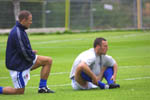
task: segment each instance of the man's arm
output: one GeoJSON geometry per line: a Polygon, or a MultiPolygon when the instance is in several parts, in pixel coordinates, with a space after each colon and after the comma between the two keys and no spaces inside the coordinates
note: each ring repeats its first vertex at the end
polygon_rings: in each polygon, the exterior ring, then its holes
{"type": "Polygon", "coordinates": [[[105,71],[107,67],[102,67],[99,75],[98,76],[98,80],[102,80],[104,72],[105,71]]]}
{"type": "Polygon", "coordinates": [[[118,69],[117,63],[112,57],[107,55],[108,56],[104,56],[106,57],[106,61],[104,66],[109,66],[107,67],[112,66],[113,68],[113,74],[111,78],[111,80],[113,80],[115,84],[116,80],[117,72],[117,67],[118,69]]]}
{"type": "Polygon", "coordinates": [[[31,47],[30,44],[28,37],[24,37],[26,36],[22,35],[24,33],[21,33],[21,32],[18,27],[16,33],[17,34],[17,38],[15,38],[17,47],[18,49],[18,53],[19,51],[21,55],[22,54],[25,58],[27,61],[32,62],[35,57],[35,53],[33,52],[31,47]]]}
{"type": "Polygon", "coordinates": [[[111,80],[115,81],[113,82],[116,83],[116,79],[118,67],[117,63],[116,62],[113,66],[114,75],[113,73],[111,80]]]}

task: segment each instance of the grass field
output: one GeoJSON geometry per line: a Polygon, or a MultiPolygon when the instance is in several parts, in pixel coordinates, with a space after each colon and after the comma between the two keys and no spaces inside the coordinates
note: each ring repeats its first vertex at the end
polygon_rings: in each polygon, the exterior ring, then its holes
{"type": "MultiPolygon", "coordinates": [[[[57,34],[49,35],[29,35],[31,43],[33,49],[38,50],[38,55],[51,56],[53,59],[53,64],[51,72],[51,75],[48,80],[48,87],[57,92],[54,94],[39,94],[37,93],[39,81],[39,77],[40,69],[35,70],[31,72],[31,79],[28,84],[24,95],[0,95],[0,100],[58,100],[150,100],[150,31],[118,31],[116,32],[101,32],[89,33],[71,34],[55,35],[57,34]],[[117,81],[122,87],[118,89],[106,90],[97,89],[82,91],[77,91],[73,90],[70,84],[71,82],[69,78],[69,73],[71,69],[72,64],[77,55],[81,52],[87,49],[92,47],[93,41],[97,37],[104,37],[108,40],[109,46],[108,54],[115,58],[118,63],[119,68],[118,71],[117,81]]],[[[5,66],[5,53],[7,37],[6,35],[0,35],[0,86],[13,86],[9,73],[5,66]]]]}

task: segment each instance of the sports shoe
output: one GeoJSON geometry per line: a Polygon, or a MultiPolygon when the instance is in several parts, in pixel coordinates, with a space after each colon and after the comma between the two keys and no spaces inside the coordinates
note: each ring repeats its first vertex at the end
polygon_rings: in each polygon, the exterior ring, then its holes
{"type": "Polygon", "coordinates": [[[38,93],[55,93],[55,92],[51,90],[47,87],[42,87],[44,88],[39,88],[38,93]]]}
{"type": "Polygon", "coordinates": [[[120,85],[118,84],[112,83],[114,84],[110,84],[109,87],[109,89],[118,88],[120,88],[120,85]]]}

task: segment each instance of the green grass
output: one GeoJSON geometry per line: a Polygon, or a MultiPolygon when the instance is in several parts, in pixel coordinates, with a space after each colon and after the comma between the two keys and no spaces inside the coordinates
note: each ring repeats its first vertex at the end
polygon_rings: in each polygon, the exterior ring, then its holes
{"type": "MultiPolygon", "coordinates": [[[[31,80],[29,81],[24,95],[0,95],[0,100],[10,100],[8,99],[15,100],[42,100],[40,99],[47,100],[149,100],[150,96],[150,72],[149,74],[150,68],[150,31],[117,31],[111,32],[93,32],[85,34],[85,33],[72,34],[68,34],[56,35],[58,34],[50,35],[29,35],[31,43],[33,49],[38,50],[38,55],[51,56],[53,59],[53,64],[51,72],[52,73],[48,80],[48,86],[57,93],[53,94],[38,94],[37,91],[39,82],[39,78],[40,68],[31,72],[31,80]],[[108,54],[114,57],[118,63],[119,68],[118,71],[117,82],[121,85],[120,89],[105,90],[97,89],[82,91],[77,91],[73,90],[70,84],[71,82],[69,78],[69,73],[71,69],[73,61],[79,53],[87,49],[92,47],[93,41],[97,37],[104,37],[108,40],[109,48],[108,54]],[[62,74],[56,74],[54,73],[65,72],[62,74]],[[61,86],[64,85],[66,86],[61,86]]],[[[5,66],[5,51],[6,47],[7,35],[1,35],[0,38],[0,86],[13,86],[9,73],[5,66]]]]}

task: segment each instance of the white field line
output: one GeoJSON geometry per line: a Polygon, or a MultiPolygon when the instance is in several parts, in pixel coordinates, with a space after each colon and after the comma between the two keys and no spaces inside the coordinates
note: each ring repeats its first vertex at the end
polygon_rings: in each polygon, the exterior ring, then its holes
{"type": "MultiPolygon", "coordinates": [[[[150,68],[150,65],[146,65],[142,66],[138,65],[140,66],[120,66],[119,69],[123,69],[132,68],[150,68]]],[[[71,72],[58,72],[54,73],[50,73],[50,75],[58,75],[69,74],[71,72]]],[[[36,77],[41,75],[39,74],[35,74],[31,75],[31,77],[36,77]]],[[[3,76],[5,77],[0,77],[0,79],[7,79],[11,77],[7,77],[3,76]]]]}
{"type": "MultiPolygon", "coordinates": [[[[110,36],[107,38],[126,38],[130,37],[141,36],[150,35],[149,33],[142,33],[144,34],[140,33],[142,34],[138,33],[133,33],[135,34],[127,34],[119,36],[112,36],[114,37],[110,36]]],[[[125,40],[123,41],[127,41],[129,40],[125,40]]],[[[119,42],[119,41],[118,40],[118,42],[119,42]]]]}
{"type": "MultiPolygon", "coordinates": [[[[40,42],[32,42],[32,44],[38,44],[36,45],[43,44],[55,43],[59,43],[66,42],[74,41],[83,40],[81,41],[85,40],[89,40],[89,38],[77,38],[75,39],[71,39],[57,40],[44,41],[40,42]]],[[[115,36],[111,37],[113,36],[109,37],[107,38],[124,38],[131,37],[140,36],[149,35],[149,33],[141,33],[143,34],[135,33],[131,33],[133,34],[129,34],[120,36],[115,36]]],[[[129,40],[125,40],[123,41],[127,41],[129,40]]],[[[93,40],[94,39],[90,38],[91,39],[93,40]]],[[[119,42],[118,40],[117,42],[119,42]]],[[[2,49],[4,49],[3,47],[2,49]]],[[[132,41],[133,41],[133,40],[132,39],[132,41]]],[[[46,48],[46,47],[45,46],[45,48],[46,48]]]]}
{"type": "MultiPolygon", "coordinates": [[[[78,38],[74,39],[70,39],[58,40],[56,40],[45,41],[39,42],[32,42],[32,44],[39,44],[37,45],[41,44],[45,44],[54,43],[58,43],[67,42],[74,41],[83,40],[81,41],[85,40],[89,40],[89,38],[78,38]]],[[[112,37],[111,35],[111,38],[122,38],[120,37],[124,38],[131,37],[140,36],[149,35],[149,33],[145,33],[139,34],[140,33],[136,33],[134,34],[130,34],[119,36],[114,36],[112,37]]],[[[110,38],[109,36],[108,38],[110,38]]],[[[92,39],[91,37],[90,39],[92,39]]]]}
{"type": "MultiPolygon", "coordinates": [[[[130,81],[139,80],[146,79],[150,79],[150,77],[146,76],[148,77],[141,77],[131,78],[121,79],[116,80],[118,81],[130,81]]],[[[67,84],[62,84],[52,85],[48,85],[48,87],[64,87],[71,86],[71,82],[67,84]]],[[[37,87],[31,86],[33,87],[26,87],[29,88],[39,88],[37,87]]]]}
{"type": "MultiPolygon", "coordinates": [[[[69,84],[63,84],[51,85],[46,85],[49,87],[60,87],[71,86],[71,83],[67,83],[69,84]]],[[[28,88],[39,88],[37,86],[33,86],[31,87],[25,87],[28,88]]]]}
{"type": "MultiPolygon", "coordinates": [[[[124,68],[122,69],[127,68],[137,68],[141,67],[144,68],[142,67],[146,68],[150,68],[150,65],[146,65],[142,66],[120,66],[119,69],[120,69],[124,68]]],[[[49,74],[51,75],[56,75],[69,74],[71,72],[58,72],[54,73],[49,74]]],[[[39,74],[35,74],[30,77],[39,76],[41,76],[39,74]]]]}
{"type": "MultiPolygon", "coordinates": [[[[50,73],[50,75],[58,75],[67,74],[71,72],[57,72],[55,73],[50,73]]],[[[35,74],[31,75],[31,77],[36,77],[41,75],[39,74],[35,74]]],[[[0,77],[0,79],[7,79],[11,77],[9,77],[0,77]]]]}
{"type": "Polygon", "coordinates": [[[118,70],[119,69],[126,68],[150,68],[150,65],[139,65],[137,66],[119,66],[118,70]]]}
{"type": "Polygon", "coordinates": [[[11,77],[9,77],[0,77],[0,79],[7,79],[11,77]]]}
{"type": "MultiPolygon", "coordinates": [[[[50,75],[58,75],[67,74],[71,72],[57,72],[55,73],[50,73],[50,75]]],[[[37,76],[41,76],[39,74],[36,74],[32,75],[32,77],[37,76]]]]}
{"type": "MultiPolygon", "coordinates": [[[[55,49],[56,48],[75,48],[73,45],[72,47],[71,46],[67,47],[69,46],[64,46],[54,47],[52,46],[48,47],[44,46],[46,47],[35,47],[38,48],[45,48],[43,49],[48,48],[54,48],[55,49]]],[[[77,50],[79,48],[80,49],[81,48],[85,48],[89,46],[80,46],[76,47],[77,50]]]]}
{"type": "Polygon", "coordinates": [[[146,79],[150,79],[150,77],[138,77],[134,78],[127,78],[122,80],[128,80],[126,81],[131,80],[137,80],[146,79]]]}
{"type": "Polygon", "coordinates": [[[55,43],[59,43],[66,42],[74,41],[83,40],[82,38],[78,38],[76,39],[71,39],[59,40],[52,40],[48,41],[36,42],[32,42],[32,44],[39,44],[37,45],[42,44],[55,43]]]}

